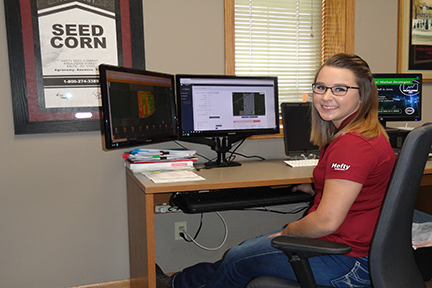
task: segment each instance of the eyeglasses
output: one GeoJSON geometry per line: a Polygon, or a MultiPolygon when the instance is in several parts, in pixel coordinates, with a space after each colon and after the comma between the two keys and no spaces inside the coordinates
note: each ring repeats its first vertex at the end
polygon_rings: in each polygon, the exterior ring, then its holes
{"type": "Polygon", "coordinates": [[[312,84],[312,89],[314,93],[322,95],[323,93],[324,95],[329,88],[335,96],[345,96],[347,93],[349,89],[359,89],[359,87],[354,87],[341,85],[337,85],[332,87],[328,87],[324,85],[320,84],[312,84]]]}

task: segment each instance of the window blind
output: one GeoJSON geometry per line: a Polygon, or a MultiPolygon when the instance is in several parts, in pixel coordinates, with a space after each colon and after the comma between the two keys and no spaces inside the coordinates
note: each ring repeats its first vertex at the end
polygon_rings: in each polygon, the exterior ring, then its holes
{"type": "Polygon", "coordinates": [[[310,93],[316,71],[321,63],[321,26],[322,4],[321,0],[235,0],[234,10],[235,42],[235,75],[241,75],[278,76],[279,86],[279,102],[301,101],[303,94],[310,93]]]}

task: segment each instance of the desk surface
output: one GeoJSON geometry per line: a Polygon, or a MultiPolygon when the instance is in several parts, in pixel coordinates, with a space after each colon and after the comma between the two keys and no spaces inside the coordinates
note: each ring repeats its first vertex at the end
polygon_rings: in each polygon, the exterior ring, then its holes
{"type": "Polygon", "coordinates": [[[426,164],[426,165],[425,169],[424,174],[432,174],[432,160],[430,159],[429,159],[426,164]]]}
{"type": "MultiPolygon", "coordinates": [[[[308,183],[313,182],[312,171],[313,173],[313,167],[303,168],[292,168],[284,164],[282,159],[276,160],[254,161],[246,161],[242,163],[242,166],[207,169],[203,169],[195,172],[206,179],[202,181],[196,181],[156,184],[144,176],[140,173],[134,173],[127,169],[127,173],[134,175],[133,179],[136,179],[137,184],[143,188],[146,194],[187,191],[196,190],[235,188],[244,187],[265,186],[288,185],[302,183],[308,183]]],[[[426,165],[424,174],[432,174],[432,161],[428,161],[426,165]]]]}
{"type": "MultiPolygon", "coordinates": [[[[196,181],[156,184],[144,176],[140,173],[133,174],[137,180],[138,184],[142,185],[146,194],[183,191],[232,188],[262,186],[267,186],[286,185],[302,183],[308,183],[313,181],[312,175],[313,167],[303,168],[292,168],[284,164],[283,160],[267,160],[263,161],[250,161],[242,162],[242,166],[207,169],[203,169],[195,172],[206,179],[202,181],[196,181]]],[[[127,173],[132,173],[129,169],[127,173]]]]}

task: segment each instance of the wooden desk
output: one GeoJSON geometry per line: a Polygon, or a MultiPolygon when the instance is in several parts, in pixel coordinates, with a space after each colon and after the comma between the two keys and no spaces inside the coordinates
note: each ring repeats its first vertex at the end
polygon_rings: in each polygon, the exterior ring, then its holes
{"type": "MultiPolygon", "coordinates": [[[[241,167],[231,167],[197,171],[195,172],[207,180],[202,181],[159,184],[155,184],[140,173],[134,174],[127,168],[127,189],[130,267],[131,288],[140,287],[156,288],[155,277],[155,243],[154,206],[167,203],[172,192],[190,191],[231,188],[265,186],[279,186],[303,183],[309,183],[313,181],[312,174],[313,168],[291,168],[285,165],[282,160],[269,160],[265,161],[245,161],[241,167]]],[[[432,186],[432,161],[428,161],[421,186],[432,186]]]]}
{"type": "Polygon", "coordinates": [[[421,211],[432,215],[432,160],[429,160],[426,165],[423,177],[421,184],[421,186],[418,192],[416,204],[416,209],[420,210],[421,211]]]}
{"type": "Polygon", "coordinates": [[[269,161],[252,161],[244,162],[242,166],[236,167],[217,168],[195,172],[205,178],[204,181],[185,182],[162,184],[155,184],[140,173],[135,174],[127,169],[127,186],[128,208],[129,238],[131,287],[143,287],[156,288],[155,279],[155,247],[154,206],[167,203],[172,192],[245,187],[290,185],[294,184],[312,182],[312,168],[291,168],[285,165],[282,160],[273,160],[269,161]]]}
{"type": "Polygon", "coordinates": [[[432,186],[432,160],[429,160],[426,164],[425,170],[424,171],[424,175],[421,184],[421,186],[432,186]]]}

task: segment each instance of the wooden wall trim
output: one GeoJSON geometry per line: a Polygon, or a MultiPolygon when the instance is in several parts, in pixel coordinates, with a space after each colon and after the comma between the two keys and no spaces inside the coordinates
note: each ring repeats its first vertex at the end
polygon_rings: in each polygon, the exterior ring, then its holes
{"type": "Polygon", "coordinates": [[[225,75],[235,75],[235,42],[234,19],[234,0],[224,0],[224,14],[225,46],[225,75]]]}
{"type": "Polygon", "coordinates": [[[75,286],[67,287],[65,288],[130,288],[130,279],[125,279],[123,280],[119,280],[106,282],[91,284],[75,286]]]}

